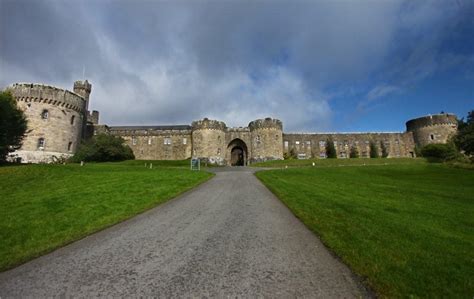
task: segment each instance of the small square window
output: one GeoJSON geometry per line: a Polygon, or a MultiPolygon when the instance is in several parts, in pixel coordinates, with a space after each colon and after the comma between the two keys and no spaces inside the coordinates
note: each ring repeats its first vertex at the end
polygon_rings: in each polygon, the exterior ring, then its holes
{"type": "Polygon", "coordinates": [[[295,144],[298,145],[301,143],[299,141],[295,141],[295,144]]]}
{"type": "Polygon", "coordinates": [[[42,119],[48,119],[49,115],[48,109],[47,111],[46,109],[42,111],[41,116],[42,119]]]}
{"type": "Polygon", "coordinates": [[[287,148],[288,148],[289,144],[289,142],[288,141],[284,141],[284,147],[287,148]]]}
{"type": "Polygon", "coordinates": [[[187,143],[187,138],[183,138],[183,145],[186,145],[187,143]]]}
{"type": "Polygon", "coordinates": [[[171,138],[167,137],[168,138],[164,138],[164,144],[167,145],[171,145],[171,138]]]}

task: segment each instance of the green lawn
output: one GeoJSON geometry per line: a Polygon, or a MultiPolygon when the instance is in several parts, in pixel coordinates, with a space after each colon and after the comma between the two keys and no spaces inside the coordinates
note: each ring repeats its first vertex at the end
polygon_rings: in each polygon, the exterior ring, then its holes
{"type": "Polygon", "coordinates": [[[205,172],[192,172],[185,167],[190,161],[146,161],[154,163],[153,169],[144,168],[145,161],[128,161],[120,163],[111,163],[87,164],[82,167],[76,164],[62,165],[32,165],[0,167],[0,271],[14,266],[130,217],[166,201],[210,178],[212,174],[205,172]]]}
{"type": "Polygon", "coordinates": [[[474,171],[449,167],[444,165],[417,162],[394,165],[350,167],[313,167],[280,169],[257,172],[257,177],[266,185],[330,248],[359,275],[363,277],[368,285],[383,297],[458,297],[471,298],[474,294],[474,171]]]}
{"type": "Polygon", "coordinates": [[[426,163],[426,160],[422,158],[377,158],[373,159],[365,158],[359,158],[355,159],[306,159],[274,160],[263,162],[251,164],[252,167],[267,167],[274,168],[297,167],[310,167],[314,162],[316,167],[319,166],[341,166],[364,165],[385,165],[398,164],[396,165],[405,164],[422,164],[426,163]]]}

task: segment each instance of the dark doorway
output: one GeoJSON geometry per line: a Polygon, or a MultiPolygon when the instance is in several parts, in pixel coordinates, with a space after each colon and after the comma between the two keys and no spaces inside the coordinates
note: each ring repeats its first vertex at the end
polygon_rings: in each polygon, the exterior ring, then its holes
{"type": "Polygon", "coordinates": [[[243,149],[239,146],[235,146],[231,151],[231,165],[234,166],[244,166],[244,153],[243,149]]]}
{"type": "Polygon", "coordinates": [[[246,145],[244,141],[238,138],[235,138],[228,144],[226,154],[226,158],[228,165],[235,166],[245,166],[249,163],[247,163],[248,155],[248,150],[246,145]]]}

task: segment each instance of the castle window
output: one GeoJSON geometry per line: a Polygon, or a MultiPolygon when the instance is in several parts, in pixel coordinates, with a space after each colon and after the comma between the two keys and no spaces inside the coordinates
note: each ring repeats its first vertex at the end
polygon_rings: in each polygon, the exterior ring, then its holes
{"type": "Polygon", "coordinates": [[[74,114],[71,118],[70,123],[72,125],[74,125],[75,118],[74,114]]]}
{"type": "Polygon", "coordinates": [[[326,141],[319,141],[319,146],[321,147],[325,147],[326,145],[326,141]]]}
{"type": "Polygon", "coordinates": [[[221,154],[221,150],[222,149],[218,148],[217,153],[217,155],[220,155],[221,154]]]}
{"type": "Polygon", "coordinates": [[[48,119],[49,115],[49,114],[48,110],[44,109],[41,114],[41,118],[44,119],[48,119]]]}
{"type": "Polygon", "coordinates": [[[148,139],[148,145],[151,145],[152,144],[152,140],[150,136],[148,139]]]}
{"type": "Polygon", "coordinates": [[[311,145],[311,141],[306,141],[306,143],[309,147],[311,145]]]}
{"type": "Polygon", "coordinates": [[[183,145],[186,145],[187,143],[187,138],[183,138],[183,145]]]}
{"type": "Polygon", "coordinates": [[[43,150],[45,146],[45,140],[44,138],[40,138],[39,137],[38,142],[37,148],[41,150],[43,150]]]}
{"type": "Polygon", "coordinates": [[[70,142],[68,144],[68,151],[71,151],[72,149],[72,144],[74,143],[70,142]]]}
{"type": "Polygon", "coordinates": [[[276,134],[275,136],[275,140],[278,140],[278,136],[280,135],[276,134]]]}
{"type": "Polygon", "coordinates": [[[435,139],[434,134],[430,134],[430,140],[434,140],[435,139]]]}
{"type": "Polygon", "coordinates": [[[171,138],[167,137],[168,138],[164,138],[164,144],[167,145],[171,145],[171,138]]]}
{"type": "Polygon", "coordinates": [[[295,141],[295,144],[298,145],[301,143],[299,141],[295,141]]]}
{"type": "Polygon", "coordinates": [[[261,140],[260,135],[257,135],[256,138],[256,142],[259,143],[260,143],[261,140]]]}
{"type": "Polygon", "coordinates": [[[132,136],[132,145],[136,145],[137,144],[137,140],[135,136],[132,136]]]}
{"type": "Polygon", "coordinates": [[[287,148],[288,148],[289,144],[288,141],[284,141],[284,147],[287,148]]]}

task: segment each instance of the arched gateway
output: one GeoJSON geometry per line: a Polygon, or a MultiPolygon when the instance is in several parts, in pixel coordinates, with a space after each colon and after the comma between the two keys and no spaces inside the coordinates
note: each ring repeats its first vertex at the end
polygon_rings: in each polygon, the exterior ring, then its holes
{"type": "Polygon", "coordinates": [[[246,166],[248,163],[248,150],[246,145],[245,142],[238,138],[236,138],[230,142],[227,148],[227,156],[229,157],[228,162],[231,166],[246,166]]]}

